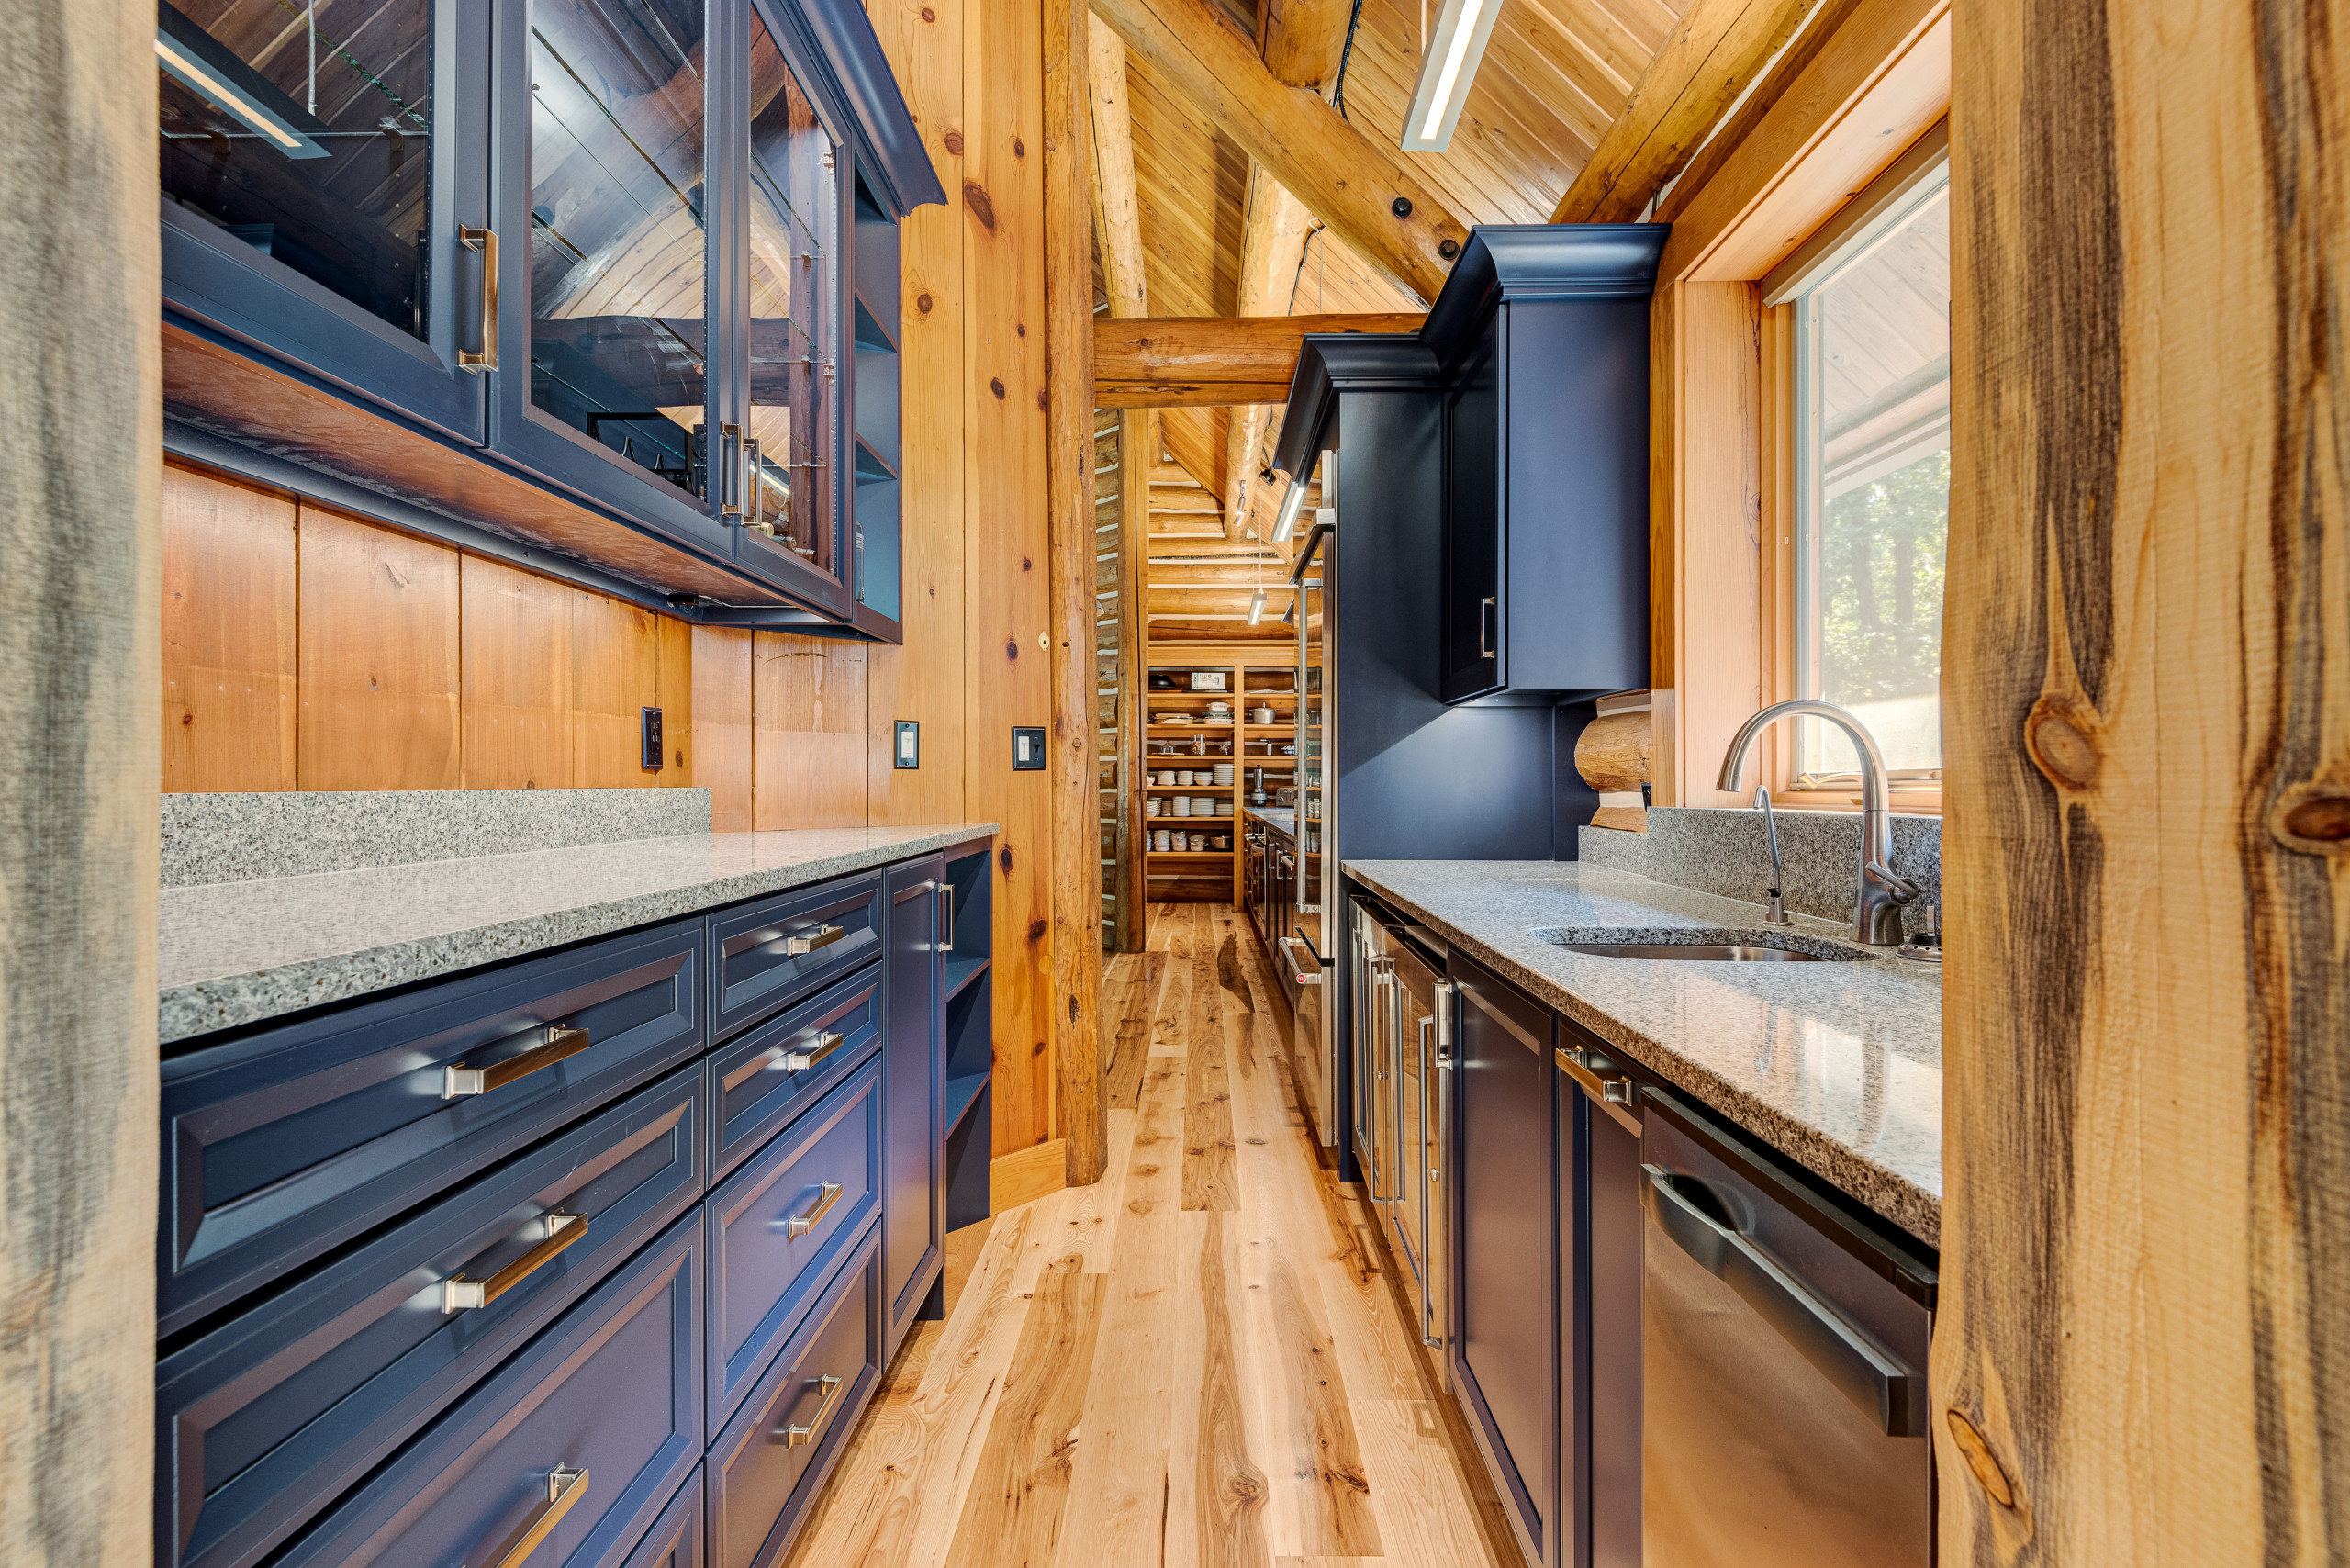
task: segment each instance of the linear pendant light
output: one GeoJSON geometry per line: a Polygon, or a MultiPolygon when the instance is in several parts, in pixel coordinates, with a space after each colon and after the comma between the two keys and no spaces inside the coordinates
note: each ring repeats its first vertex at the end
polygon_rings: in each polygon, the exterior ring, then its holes
{"type": "Polygon", "coordinates": [[[1400,144],[1404,151],[1447,151],[1501,6],[1502,0],[1445,0],[1433,28],[1427,31],[1420,69],[1400,144]]]}
{"type": "Polygon", "coordinates": [[[1292,536],[1306,494],[1306,480],[1300,476],[1292,476],[1270,539],[1274,543],[1286,543],[1292,536]]]}

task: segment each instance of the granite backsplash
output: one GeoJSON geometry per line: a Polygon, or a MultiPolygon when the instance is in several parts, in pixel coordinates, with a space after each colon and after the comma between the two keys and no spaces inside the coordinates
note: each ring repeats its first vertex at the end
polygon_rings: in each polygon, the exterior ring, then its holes
{"type": "MultiPolygon", "coordinates": [[[[1770,878],[1770,862],[1762,813],[1751,809],[1654,808],[1646,812],[1646,833],[1583,826],[1577,834],[1582,863],[1621,869],[1670,884],[1755,902],[1762,902],[1770,878]]],[[[1778,810],[1775,814],[1785,876],[1784,899],[1791,911],[1830,919],[1850,920],[1854,910],[1862,818],[1854,812],[1778,810]]],[[[1940,903],[1941,818],[1896,814],[1892,819],[1893,870],[1924,888],[1925,897],[1904,912],[1906,930],[1924,930],[1940,903]]]]}

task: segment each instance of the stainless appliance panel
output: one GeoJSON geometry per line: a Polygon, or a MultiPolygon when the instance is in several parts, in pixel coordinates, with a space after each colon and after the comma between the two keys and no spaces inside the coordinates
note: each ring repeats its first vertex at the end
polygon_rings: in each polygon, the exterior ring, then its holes
{"type": "MultiPolygon", "coordinates": [[[[1393,964],[1385,1010],[1392,1070],[1393,1196],[1377,1208],[1392,1246],[1405,1264],[1404,1291],[1427,1344],[1442,1348],[1450,1335],[1449,1289],[1446,1268],[1449,1249],[1444,1171],[1451,1122],[1451,988],[1411,945],[1394,939],[1392,931],[1387,953],[1393,964]]],[[[1438,1357],[1439,1368],[1449,1366],[1449,1357],[1438,1357]]]]}
{"type": "Polygon", "coordinates": [[[1642,1561],[1653,1568],[1925,1568],[1933,1562],[1933,1498],[1923,1383],[1931,1311],[1827,1232],[1835,1218],[1808,1214],[1651,1110],[1643,1126],[1642,1561]]]}
{"type": "Polygon", "coordinates": [[[1316,1139],[1326,1148],[1337,1144],[1340,1109],[1336,1103],[1339,1021],[1345,1013],[1343,954],[1336,941],[1342,924],[1337,856],[1323,851],[1337,843],[1337,806],[1326,756],[1337,709],[1335,595],[1337,543],[1334,509],[1320,510],[1293,576],[1297,680],[1293,723],[1297,756],[1293,879],[1286,961],[1296,965],[1295,980],[1317,963],[1325,970],[1325,984],[1298,983],[1292,1055],[1316,1139]]]}
{"type": "Polygon", "coordinates": [[[1349,901],[1348,924],[1352,1025],[1348,1030],[1352,1083],[1351,1103],[1356,1156],[1371,1202],[1380,1204],[1393,1196],[1395,1174],[1393,1169],[1396,1148],[1393,1040],[1388,1014],[1393,962],[1386,953],[1385,932],[1372,906],[1357,898],[1349,901]]]}

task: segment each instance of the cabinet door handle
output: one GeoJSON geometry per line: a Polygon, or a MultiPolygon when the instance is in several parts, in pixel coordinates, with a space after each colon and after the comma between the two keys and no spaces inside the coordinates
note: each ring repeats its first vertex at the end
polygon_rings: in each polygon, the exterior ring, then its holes
{"type": "Polygon", "coordinates": [[[1494,612],[1496,608],[1496,598],[1487,597],[1480,600],[1480,657],[1484,658],[1493,658],[1496,656],[1492,644],[1492,632],[1491,623],[1494,612]]]}
{"type": "MultiPolygon", "coordinates": [[[[519,1568],[588,1492],[591,1474],[588,1468],[569,1468],[558,1462],[547,1475],[545,1496],[531,1517],[494,1550],[492,1553],[478,1560],[483,1568],[519,1568]]],[[[467,1558],[468,1568],[476,1560],[467,1558]]]]}
{"type": "Polygon", "coordinates": [[[811,930],[787,934],[769,942],[767,950],[779,952],[791,957],[804,956],[833,945],[843,939],[845,934],[845,926],[837,924],[824,924],[811,930]]]}
{"type": "Polygon", "coordinates": [[[1642,1132],[1642,1122],[1633,1110],[1638,1103],[1638,1086],[1628,1075],[1606,1076],[1601,1070],[1608,1064],[1587,1051],[1561,1047],[1554,1050],[1554,1061],[1581,1088],[1584,1094],[1635,1135],[1642,1132]]]}
{"type": "Polygon", "coordinates": [[[1292,950],[1305,945],[1295,937],[1282,936],[1277,944],[1290,960],[1292,981],[1301,986],[1319,986],[1324,982],[1319,964],[1310,964],[1298,962],[1292,950]]]}
{"type": "Polygon", "coordinates": [[[811,1394],[820,1394],[820,1403],[812,1417],[804,1424],[794,1422],[775,1428],[775,1435],[782,1439],[787,1447],[805,1446],[813,1441],[839,1400],[845,1386],[845,1380],[839,1377],[827,1375],[809,1380],[804,1386],[800,1403],[811,1394]]]}
{"type": "Polygon", "coordinates": [[[765,518],[764,487],[761,476],[761,442],[758,438],[745,434],[741,440],[741,449],[745,496],[742,508],[744,528],[773,537],[777,532],[774,524],[765,518]]]}
{"type": "Polygon", "coordinates": [[[1437,982],[1432,986],[1434,1027],[1436,1052],[1433,1063],[1438,1069],[1449,1070],[1453,1064],[1453,1036],[1451,1013],[1457,986],[1449,980],[1437,982]]]}
{"type": "Polygon", "coordinates": [[[482,257],[483,279],[481,294],[481,348],[477,351],[458,350],[457,362],[461,368],[477,374],[498,369],[499,331],[498,319],[498,238],[494,229],[460,227],[457,231],[458,242],[462,247],[477,252],[482,257]]]}
{"type": "Polygon", "coordinates": [[[588,1217],[556,1209],[545,1215],[543,1238],[517,1259],[482,1281],[473,1281],[460,1272],[442,1282],[442,1315],[486,1306],[500,1298],[589,1232],[588,1217]]]}
{"type": "Polygon", "coordinates": [[[741,425],[723,421],[721,425],[722,445],[719,468],[722,475],[722,516],[739,521],[744,515],[741,465],[743,433],[741,425]]]}
{"type": "Polygon", "coordinates": [[[952,883],[943,881],[934,885],[946,902],[941,925],[942,939],[937,945],[937,950],[942,953],[953,953],[955,949],[956,891],[952,883]]]}
{"type": "Polygon", "coordinates": [[[443,1100],[487,1093],[583,1051],[591,1045],[588,1031],[581,1026],[548,1025],[542,1044],[487,1067],[472,1067],[461,1062],[444,1066],[442,1094],[443,1100]]]}
{"type": "Polygon", "coordinates": [[[822,1031],[814,1036],[811,1048],[795,1049],[781,1045],[774,1048],[767,1070],[795,1072],[805,1070],[822,1062],[845,1044],[845,1035],[840,1032],[822,1031]]]}
{"type": "Polygon", "coordinates": [[[1875,1417],[1888,1437],[1925,1436],[1924,1385],[1915,1370],[1845,1319],[1800,1280],[1743,1234],[1712,1218],[1677,1190],[1675,1175],[1662,1166],[1643,1163],[1643,1199],[1659,1228],[1696,1263],[1723,1282],[1861,1410],[1875,1417]]]}
{"type": "Polygon", "coordinates": [[[818,1196],[801,1214],[785,1217],[783,1228],[787,1237],[799,1237],[812,1231],[837,1202],[843,1193],[843,1184],[838,1182],[821,1183],[818,1196]]]}

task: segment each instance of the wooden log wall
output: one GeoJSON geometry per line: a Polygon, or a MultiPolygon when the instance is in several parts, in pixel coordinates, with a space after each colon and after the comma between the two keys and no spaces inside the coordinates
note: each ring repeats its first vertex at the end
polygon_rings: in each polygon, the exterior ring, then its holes
{"type": "Polygon", "coordinates": [[[32,0],[11,6],[0,68],[0,243],[10,259],[0,285],[0,414],[13,436],[0,470],[0,1561],[17,1568],[147,1563],[152,1540],[152,1405],[158,1088],[155,936],[159,855],[154,711],[158,657],[157,524],[161,386],[155,73],[123,69],[151,47],[154,20],[137,7],[32,0]]]}
{"type": "Polygon", "coordinates": [[[1947,776],[1943,1279],[1933,1363],[1944,1563],[2318,1564],[2350,1557],[2350,591],[2349,406],[2340,347],[2350,245],[2350,92],[2342,28],[2320,8],[1975,0],[1957,7],[1953,161],[1953,476],[1944,645],[1947,776]]]}

